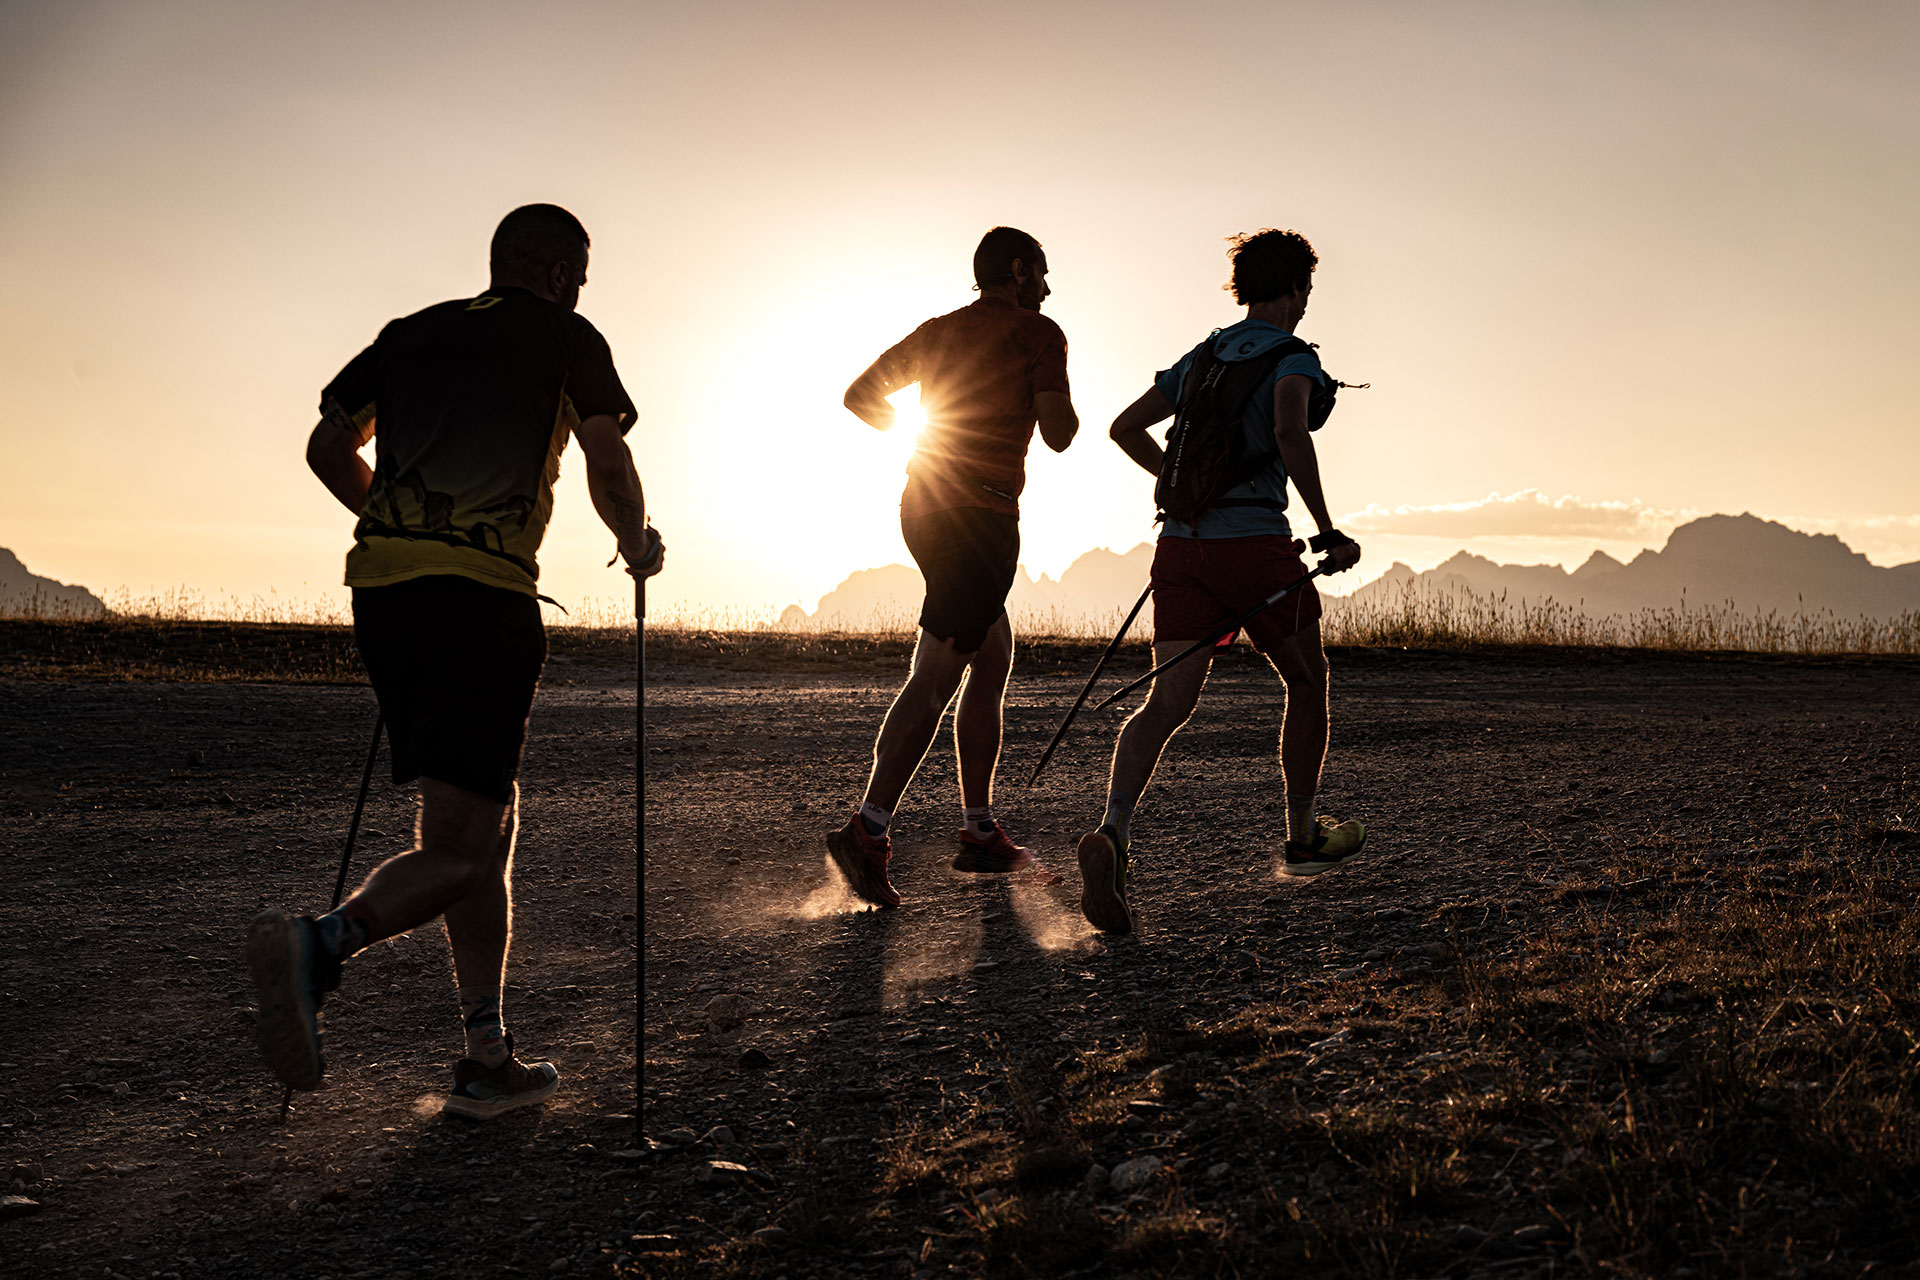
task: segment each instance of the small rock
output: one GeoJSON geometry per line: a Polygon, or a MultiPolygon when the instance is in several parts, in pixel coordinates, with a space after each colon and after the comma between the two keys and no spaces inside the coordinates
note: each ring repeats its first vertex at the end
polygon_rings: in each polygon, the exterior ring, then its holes
{"type": "Polygon", "coordinates": [[[1452,1247],[1464,1249],[1477,1247],[1487,1239],[1487,1233],[1471,1224],[1462,1224],[1456,1228],[1451,1239],[1452,1247]]]}
{"type": "Polygon", "coordinates": [[[766,1226],[755,1231],[750,1235],[753,1242],[770,1247],[777,1247],[784,1244],[789,1237],[789,1232],[784,1228],[777,1226],[766,1226]]]}
{"type": "Polygon", "coordinates": [[[1084,1189],[1089,1196],[1098,1197],[1108,1188],[1110,1180],[1110,1172],[1105,1166],[1095,1163],[1088,1168],[1084,1180],[1084,1189]]]}
{"type": "Polygon", "coordinates": [[[204,752],[197,749],[189,751],[186,756],[186,763],[190,766],[200,766],[205,764],[207,758],[204,752]]]}
{"type": "Polygon", "coordinates": [[[577,1041],[569,1046],[571,1052],[586,1054],[594,1053],[597,1046],[593,1041],[577,1041]]]}
{"type": "Polygon", "coordinates": [[[667,1234],[634,1234],[630,1238],[628,1247],[635,1253],[656,1253],[673,1251],[677,1246],[675,1238],[667,1234]]]}
{"type": "Polygon", "coordinates": [[[698,1135],[689,1129],[679,1128],[665,1131],[659,1135],[659,1141],[672,1146],[683,1146],[690,1145],[698,1141],[698,1135]]]}
{"type": "Polygon", "coordinates": [[[571,1265],[570,1260],[563,1256],[553,1259],[549,1266],[549,1272],[557,1274],[566,1271],[571,1265]]]}
{"type": "Polygon", "coordinates": [[[728,993],[714,996],[706,1005],[704,1011],[710,1029],[714,1031],[727,1031],[738,1027],[745,1021],[748,1005],[745,997],[728,993]]]}
{"type": "Polygon", "coordinates": [[[1122,1194],[1129,1194],[1147,1185],[1163,1166],[1159,1157],[1148,1155],[1128,1160],[1116,1166],[1108,1177],[1113,1190],[1122,1194]]]}
{"type": "Polygon", "coordinates": [[[763,1069],[771,1066],[771,1060],[765,1052],[757,1048],[748,1048],[741,1053],[737,1061],[740,1068],[750,1070],[763,1069]]]}
{"type": "Polygon", "coordinates": [[[126,1082],[118,1082],[111,1086],[110,1092],[117,1097],[126,1097],[130,1095],[131,1089],[130,1083],[126,1082]]]}
{"type": "Polygon", "coordinates": [[[712,1128],[703,1136],[704,1140],[716,1146],[729,1147],[735,1145],[736,1140],[733,1132],[728,1126],[720,1125],[712,1128]]]}
{"type": "Polygon", "coordinates": [[[5,1220],[32,1215],[43,1209],[39,1202],[20,1195],[0,1195],[0,1220],[5,1220]]]}
{"type": "Polygon", "coordinates": [[[1218,1182],[1230,1174],[1232,1170],[1231,1162],[1221,1161],[1210,1166],[1205,1173],[1206,1180],[1210,1182],[1218,1182]]]}
{"type": "Polygon", "coordinates": [[[719,1160],[707,1162],[695,1170],[695,1181],[704,1184],[717,1184],[745,1178],[749,1175],[747,1168],[738,1162],[719,1160]]]}

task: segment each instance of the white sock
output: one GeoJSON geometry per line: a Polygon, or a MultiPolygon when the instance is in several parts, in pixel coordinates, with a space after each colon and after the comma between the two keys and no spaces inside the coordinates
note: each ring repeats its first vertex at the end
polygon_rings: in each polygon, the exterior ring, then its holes
{"type": "Polygon", "coordinates": [[[858,815],[869,836],[879,837],[885,834],[890,824],[892,815],[890,811],[878,807],[869,802],[863,802],[858,815]]]}
{"type": "Polygon", "coordinates": [[[995,822],[991,805],[976,807],[963,807],[963,825],[968,833],[978,838],[990,838],[994,832],[995,822]]]}

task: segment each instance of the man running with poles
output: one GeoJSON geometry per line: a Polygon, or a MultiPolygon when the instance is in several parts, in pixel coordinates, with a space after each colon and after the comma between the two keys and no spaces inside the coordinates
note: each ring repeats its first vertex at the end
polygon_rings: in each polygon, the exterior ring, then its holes
{"type": "Polygon", "coordinates": [[[1013,657],[1013,637],[1004,604],[1018,568],[1018,496],[1023,490],[1025,457],[1036,425],[1045,444],[1064,452],[1079,430],[1066,374],[1066,340],[1058,325],[1038,313],[1050,291],[1046,256],[1032,235],[998,226],[987,233],[974,253],[973,270],[980,298],[969,306],[928,321],[886,352],[847,389],[845,406],[877,430],[892,428],[896,415],[885,397],[917,381],[927,422],[909,468],[901,505],[902,535],[926,582],[910,676],[883,720],[863,801],[846,825],[827,837],[828,853],[857,897],[886,909],[901,903],[887,875],[892,815],[936,734],[945,709],[959,691],[954,727],[963,812],[954,869],[980,873],[1010,872],[1033,863],[1031,851],[1016,844],[993,817],[992,788],[1002,737],[1002,700],[1013,657]]]}
{"type": "Polygon", "coordinates": [[[443,917],[453,959],[466,1041],[444,1109],[480,1120],[551,1097],[559,1078],[550,1062],[521,1063],[502,1021],[501,994],[511,923],[511,873],[518,814],[517,777],[528,717],[547,650],[536,591],[536,554],[549,519],[560,458],[570,435],[579,438],[592,500],[632,574],[650,577],[664,564],[663,544],[646,520],[643,492],[624,438],[636,415],[602,335],[574,310],[587,276],[589,239],[580,222],[556,205],[528,205],[509,212],[492,237],[489,289],[394,321],[327,386],[307,449],[308,464],[329,491],[359,518],[344,580],[352,588],[355,638],[386,723],[396,785],[419,780],[416,847],[381,864],[343,905],[318,919],[265,910],[248,927],[247,956],[259,997],[259,1040],[270,1068],[293,1089],[317,1089],[325,1068],[317,1010],[350,955],[443,917]],[[369,470],[359,451],[372,437],[376,464],[369,470]]]}
{"type": "Polygon", "coordinates": [[[1158,672],[1146,703],[1125,724],[1116,743],[1104,819],[1078,845],[1083,914],[1098,930],[1127,934],[1135,925],[1128,897],[1129,848],[1134,811],[1166,744],[1194,711],[1215,650],[1232,642],[1232,621],[1291,583],[1298,586],[1243,622],[1251,642],[1273,663],[1287,691],[1279,754],[1287,802],[1287,834],[1281,870],[1290,875],[1314,875],[1359,853],[1366,839],[1363,825],[1315,816],[1314,799],[1328,743],[1328,668],[1320,636],[1321,606],[1285,512],[1289,479],[1318,527],[1311,549],[1325,553],[1320,572],[1341,572],[1359,562],[1360,546],[1335,528],[1326,507],[1311,432],[1325,421],[1337,389],[1310,346],[1293,335],[1308,305],[1317,257],[1306,239],[1293,231],[1265,230],[1231,239],[1232,293],[1248,309],[1245,318],[1205,339],[1114,420],[1110,437],[1139,465],[1159,478],[1155,496],[1164,517],[1151,572],[1156,668],[1198,643],[1195,655],[1158,672]],[[1176,416],[1165,451],[1149,434],[1149,427],[1176,416]]]}

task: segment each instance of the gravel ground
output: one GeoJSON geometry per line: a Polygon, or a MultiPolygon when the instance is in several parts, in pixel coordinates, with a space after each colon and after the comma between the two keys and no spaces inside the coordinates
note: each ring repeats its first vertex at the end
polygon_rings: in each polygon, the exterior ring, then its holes
{"type": "MultiPolygon", "coordinates": [[[[671,667],[649,689],[647,1151],[631,1148],[633,1033],[632,679],[559,646],[535,712],[524,775],[514,948],[504,1012],[524,1054],[556,1062],[563,1090],[551,1105],[482,1127],[436,1114],[460,1041],[449,963],[437,925],[358,957],[327,1011],[329,1079],[278,1124],[279,1090],[256,1060],[241,943],[245,920],[262,905],[324,910],[374,714],[361,686],[1,681],[0,849],[12,891],[0,899],[0,1168],[13,1185],[0,1245],[8,1276],[383,1276],[725,1272],[771,1276],[1186,1272],[1180,1249],[1199,1250],[1205,1274],[1259,1274],[1263,1237],[1301,1219],[1277,1186],[1329,1193],[1327,1168],[1241,1148],[1215,1108],[1239,1108],[1232,1041],[1181,1057],[1181,1040],[1244,1024],[1248,1012],[1316,991],[1365,1040],[1366,982],[1428,982],[1427,1002],[1373,1038],[1374,1071],[1430,1057],[1446,1017],[1444,973],[1467,954],[1495,955],[1611,874],[1610,863],[1675,843],[1764,867],[1834,813],[1912,824],[1920,743],[1920,668],[1915,663],[1369,652],[1336,655],[1333,744],[1320,807],[1370,823],[1366,857],[1303,885],[1272,874],[1284,813],[1273,753],[1282,698],[1275,678],[1244,656],[1223,663],[1135,821],[1136,938],[1103,941],[1078,917],[1072,842],[1098,817],[1116,715],[1086,715],[1038,788],[1020,786],[1085,667],[1015,674],[999,808],[1012,831],[1068,876],[1064,885],[959,875],[946,867],[959,814],[949,740],[928,757],[895,828],[899,912],[859,913],[823,865],[822,837],[857,798],[872,737],[899,674],[885,668],[800,674],[671,667]],[[1033,1138],[1096,1075],[1148,1071],[1156,1057],[1193,1072],[1177,1126],[1140,1098],[1051,1147],[1033,1138]],[[1006,1239],[1009,1198],[1049,1181],[1021,1156],[1065,1150],[1051,1205],[1101,1239],[1062,1261],[1006,1239]],[[1157,1245],[1130,1222],[1191,1223],[1157,1245]],[[1172,1210],[1154,1179],[1181,1182],[1172,1210]]],[[[1424,1271],[1545,1275],[1572,1264],[1489,1198],[1435,1214],[1433,1230],[1461,1254],[1424,1271]]],[[[409,842],[411,800],[377,779],[356,863],[360,872],[409,842]]],[[[1291,1083],[1307,1104],[1355,1086],[1352,1064],[1291,1083]]],[[[1344,1272],[1352,1261],[1308,1251],[1288,1267],[1344,1272]]]]}

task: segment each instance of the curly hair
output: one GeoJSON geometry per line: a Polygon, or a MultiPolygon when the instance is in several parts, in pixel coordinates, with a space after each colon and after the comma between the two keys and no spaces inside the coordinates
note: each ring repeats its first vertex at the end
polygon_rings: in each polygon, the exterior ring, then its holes
{"type": "Polygon", "coordinates": [[[1222,287],[1232,292],[1237,302],[1247,306],[1269,301],[1308,287],[1317,265],[1317,255],[1305,237],[1296,231],[1264,228],[1254,233],[1243,233],[1230,237],[1228,255],[1232,263],[1231,281],[1222,287]]]}

